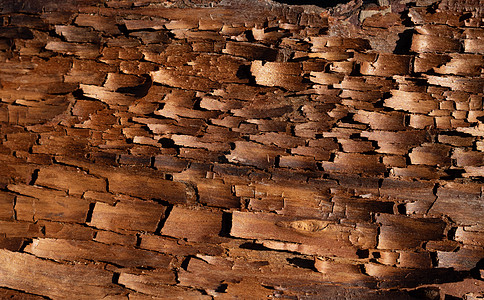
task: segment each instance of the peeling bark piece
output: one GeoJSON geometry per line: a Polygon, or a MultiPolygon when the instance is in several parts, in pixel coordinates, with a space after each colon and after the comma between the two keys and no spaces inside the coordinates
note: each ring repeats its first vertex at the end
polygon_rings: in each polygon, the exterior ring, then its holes
{"type": "Polygon", "coordinates": [[[284,152],[283,150],[275,147],[267,146],[260,145],[255,143],[240,141],[235,141],[235,149],[231,151],[231,153],[226,156],[229,161],[239,163],[245,165],[249,165],[257,167],[261,169],[269,168],[274,166],[275,162],[276,156],[283,154],[284,152]]]}
{"type": "Polygon", "coordinates": [[[445,268],[452,268],[457,271],[468,271],[471,269],[475,268],[478,263],[484,255],[484,250],[479,247],[474,247],[465,246],[457,251],[449,252],[445,252],[437,251],[438,267],[445,268]]]}
{"type": "Polygon", "coordinates": [[[418,73],[423,72],[428,72],[439,66],[443,65],[449,61],[450,61],[451,57],[448,55],[439,54],[431,53],[419,53],[419,54],[416,58],[415,56],[414,65],[414,72],[418,73]]]}
{"type": "Polygon", "coordinates": [[[85,173],[80,170],[63,166],[51,166],[40,169],[36,182],[37,185],[60,189],[68,190],[69,194],[81,194],[87,190],[102,192],[106,190],[106,183],[104,179],[94,177],[85,173]]]}
{"type": "Polygon", "coordinates": [[[484,235],[482,231],[474,231],[473,232],[472,227],[458,227],[455,233],[455,240],[461,242],[465,244],[480,246],[484,246],[484,235]]]}
{"type": "Polygon", "coordinates": [[[232,186],[224,183],[218,180],[201,180],[197,182],[197,188],[199,195],[199,200],[200,202],[210,206],[228,208],[240,208],[240,200],[232,194],[232,186]]]}
{"type": "Polygon", "coordinates": [[[456,163],[456,165],[460,167],[465,166],[484,166],[484,154],[483,152],[471,151],[466,151],[459,149],[455,149],[453,153],[452,154],[452,159],[455,159],[456,163]]]}
{"type": "Polygon", "coordinates": [[[220,241],[219,235],[222,229],[222,212],[216,212],[196,210],[192,210],[178,207],[174,207],[170,213],[161,231],[161,234],[180,238],[184,238],[190,241],[205,242],[212,243],[220,241]]]}
{"type": "Polygon", "coordinates": [[[399,255],[398,262],[397,266],[403,268],[427,269],[432,267],[432,261],[429,253],[427,252],[415,252],[403,251],[399,251],[399,255]]]}
{"type": "Polygon", "coordinates": [[[439,103],[433,97],[426,93],[413,92],[409,92],[398,90],[392,90],[392,96],[384,101],[384,105],[394,109],[408,111],[414,113],[428,114],[433,110],[439,108],[439,103]]]}
{"type": "MultiPolygon", "coordinates": [[[[116,244],[133,247],[136,246],[137,242],[137,237],[134,235],[128,235],[116,233],[108,231],[98,231],[95,236],[94,241],[106,244],[116,244]]],[[[67,239],[69,238],[65,238],[63,239],[67,239]]]]}
{"type": "Polygon", "coordinates": [[[410,64],[411,56],[402,55],[386,54],[379,54],[377,58],[376,62],[363,62],[361,65],[360,71],[363,75],[384,76],[402,75],[406,75],[410,73],[410,64]]]}
{"type": "Polygon", "coordinates": [[[204,148],[210,151],[218,152],[222,152],[230,150],[230,145],[226,143],[209,142],[205,142],[203,138],[200,138],[188,135],[172,135],[171,138],[176,145],[193,148],[204,148]]]}
{"type": "Polygon", "coordinates": [[[9,221],[0,221],[0,237],[13,238],[29,238],[36,237],[45,235],[41,231],[40,225],[29,222],[9,221]]]}
{"type": "Polygon", "coordinates": [[[344,173],[357,173],[378,174],[383,173],[386,169],[385,165],[379,162],[379,157],[375,155],[369,155],[357,153],[350,153],[338,152],[335,157],[334,162],[327,162],[323,161],[322,164],[324,170],[337,172],[344,173]]]}
{"type": "Polygon", "coordinates": [[[167,68],[161,68],[160,70],[154,71],[150,73],[152,77],[154,82],[170,86],[191,90],[208,91],[212,89],[216,89],[221,86],[216,82],[214,82],[206,78],[202,77],[187,75],[180,70],[167,68]]]}
{"type": "Polygon", "coordinates": [[[121,200],[112,206],[108,204],[100,202],[97,202],[94,207],[89,225],[93,226],[97,228],[119,232],[128,231],[143,231],[154,232],[157,228],[159,222],[164,214],[166,207],[151,201],[129,200],[121,200]]]}
{"type": "Polygon", "coordinates": [[[481,70],[484,63],[483,57],[482,55],[460,54],[450,54],[451,58],[449,62],[447,62],[441,66],[434,68],[434,71],[439,74],[447,74],[469,76],[478,76],[481,74],[481,70]]]}
{"type": "Polygon", "coordinates": [[[119,34],[121,33],[118,27],[114,18],[99,15],[91,14],[80,14],[75,18],[75,23],[80,26],[88,27],[88,26],[101,31],[111,34],[119,34]]]}
{"type": "Polygon", "coordinates": [[[363,123],[369,124],[372,129],[379,130],[389,130],[387,131],[396,130],[401,130],[405,129],[404,114],[399,112],[386,113],[382,112],[371,112],[362,110],[358,110],[356,115],[352,118],[356,121],[363,123]]]}
{"type": "Polygon", "coordinates": [[[16,208],[18,218],[22,220],[29,220],[29,221],[42,219],[56,221],[76,222],[80,223],[85,222],[89,208],[89,202],[82,199],[70,196],[66,196],[65,193],[59,191],[46,189],[40,187],[16,184],[18,185],[9,185],[7,189],[30,197],[18,196],[15,208],[16,208]]]}
{"type": "Polygon", "coordinates": [[[63,42],[57,42],[53,41],[46,44],[45,49],[64,54],[69,55],[74,55],[78,57],[84,59],[94,59],[100,55],[100,50],[99,46],[91,44],[79,44],[63,42]]]}
{"type": "Polygon", "coordinates": [[[122,193],[146,199],[160,199],[172,203],[186,203],[190,197],[186,185],[182,183],[141,175],[122,173],[124,172],[109,172],[106,176],[109,183],[109,191],[115,193],[122,193]]]}
{"type": "Polygon", "coordinates": [[[87,28],[81,28],[74,26],[55,25],[55,29],[56,33],[63,36],[69,42],[90,43],[94,43],[99,42],[101,38],[99,34],[92,31],[87,28]]]}
{"type": "Polygon", "coordinates": [[[113,273],[98,268],[92,265],[65,265],[50,261],[40,259],[28,254],[11,252],[6,250],[0,250],[0,285],[6,287],[13,289],[27,291],[34,290],[37,294],[49,297],[62,299],[68,295],[75,295],[80,299],[98,299],[110,295],[122,293],[124,289],[112,283],[113,273]],[[32,278],[37,278],[37,280],[32,280],[32,278]]]}
{"type": "Polygon", "coordinates": [[[441,240],[444,236],[444,231],[446,224],[441,219],[421,218],[411,218],[406,216],[402,216],[386,214],[380,214],[376,216],[376,222],[381,224],[379,239],[377,249],[405,249],[419,247],[424,242],[431,240],[441,240]]]}
{"type": "Polygon", "coordinates": [[[437,193],[437,199],[435,203],[432,207],[429,212],[430,215],[448,215],[455,223],[462,225],[471,225],[478,224],[482,219],[482,213],[484,209],[484,203],[482,199],[481,186],[482,185],[470,183],[464,184],[450,182],[441,187],[438,188],[437,193]]]}
{"type": "MultiPolygon", "coordinates": [[[[230,234],[235,237],[250,239],[275,240],[289,242],[287,246],[287,250],[299,252],[307,254],[316,254],[329,256],[334,255],[342,257],[354,257],[356,254],[356,249],[350,241],[349,232],[342,227],[327,221],[307,219],[299,220],[293,217],[285,217],[272,214],[262,213],[234,212],[232,215],[232,226],[230,234]]],[[[365,240],[372,237],[363,235],[359,237],[365,240]]],[[[275,249],[284,250],[281,248],[277,247],[275,249]]]]}
{"type": "Polygon", "coordinates": [[[42,237],[49,238],[65,239],[80,240],[92,240],[96,234],[96,230],[95,229],[78,224],[67,223],[61,222],[56,222],[44,220],[39,220],[37,223],[43,233],[42,237]]]}
{"type": "Polygon", "coordinates": [[[15,195],[13,194],[7,193],[2,191],[1,193],[0,191],[0,219],[3,220],[13,220],[14,216],[14,212],[13,208],[14,208],[15,195]]]}
{"type": "Polygon", "coordinates": [[[447,37],[442,37],[431,35],[425,35],[413,34],[412,41],[411,50],[417,52],[436,52],[440,53],[453,52],[459,52],[461,45],[458,40],[447,37]]]}
{"type": "Polygon", "coordinates": [[[325,279],[331,282],[334,282],[348,284],[362,286],[372,286],[375,284],[374,279],[362,274],[359,266],[352,264],[343,262],[339,262],[331,259],[327,259],[317,258],[314,265],[315,269],[323,274],[325,279]]]}
{"type": "Polygon", "coordinates": [[[279,166],[282,167],[287,167],[295,169],[303,169],[316,170],[317,166],[315,160],[312,158],[300,156],[282,156],[280,157],[279,166]]]}
{"type": "Polygon", "coordinates": [[[416,164],[417,165],[421,164],[426,165],[434,165],[442,167],[450,166],[451,161],[449,156],[450,146],[438,144],[423,144],[422,147],[413,148],[409,154],[410,159],[412,164],[416,164]]]}
{"type": "Polygon", "coordinates": [[[133,103],[135,99],[134,97],[125,95],[121,93],[113,92],[106,88],[92,85],[81,84],[80,87],[85,95],[89,97],[97,99],[111,106],[122,105],[129,105],[133,103]]]}
{"type": "Polygon", "coordinates": [[[225,48],[222,52],[230,55],[243,57],[250,60],[260,60],[262,59],[266,61],[275,61],[278,55],[278,50],[271,48],[258,44],[249,43],[243,42],[234,42],[228,41],[225,48]]]}
{"type": "Polygon", "coordinates": [[[250,139],[263,144],[270,145],[272,144],[278,147],[283,148],[293,148],[297,146],[300,146],[304,144],[304,140],[302,138],[294,137],[290,135],[282,133],[277,133],[269,132],[271,133],[266,133],[259,135],[250,135],[250,139]]]}
{"type": "Polygon", "coordinates": [[[258,59],[252,62],[250,69],[257,83],[258,84],[266,86],[276,86],[281,87],[287,90],[300,90],[304,89],[306,85],[302,83],[301,71],[301,64],[293,62],[266,62],[264,63],[258,59]]]}
{"type": "Polygon", "coordinates": [[[364,268],[367,274],[379,280],[379,286],[383,288],[393,288],[412,287],[416,287],[423,284],[438,283],[444,278],[447,280],[458,280],[458,274],[452,270],[446,269],[423,269],[401,268],[370,263],[365,265],[364,268]]]}
{"type": "Polygon", "coordinates": [[[381,196],[388,197],[392,199],[411,201],[405,204],[407,213],[408,214],[423,214],[427,212],[436,198],[433,190],[436,185],[432,182],[419,181],[421,182],[388,179],[384,179],[381,186],[380,191],[381,196]]]}
{"type": "Polygon", "coordinates": [[[91,241],[83,241],[52,239],[45,239],[35,239],[31,244],[26,247],[25,251],[39,257],[57,260],[63,260],[72,261],[83,260],[102,261],[112,263],[126,267],[143,267],[168,268],[172,260],[171,257],[149,251],[117,245],[109,245],[91,241]]]}

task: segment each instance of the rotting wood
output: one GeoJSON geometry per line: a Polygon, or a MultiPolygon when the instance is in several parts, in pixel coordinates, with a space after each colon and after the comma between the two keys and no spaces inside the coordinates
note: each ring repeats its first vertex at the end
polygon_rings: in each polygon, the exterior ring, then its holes
{"type": "Polygon", "coordinates": [[[484,297],[484,228],[482,217],[484,212],[483,5],[481,0],[349,1],[325,7],[280,4],[276,1],[205,1],[34,0],[16,1],[0,0],[0,299],[120,299],[232,299],[236,298],[335,299],[477,299],[484,297]]]}

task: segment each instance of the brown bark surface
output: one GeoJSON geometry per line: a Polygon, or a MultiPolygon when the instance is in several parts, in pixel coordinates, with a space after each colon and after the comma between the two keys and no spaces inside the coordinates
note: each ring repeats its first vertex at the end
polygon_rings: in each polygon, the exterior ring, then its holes
{"type": "Polygon", "coordinates": [[[289,5],[263,0],[237,1],[78,0],[20,1],[0,0],[0,299],[10,299],[482,299],[484,292],[484,123],[483,97],[484,35],[482,0],[352,1],[327,6],[289,5]]]}

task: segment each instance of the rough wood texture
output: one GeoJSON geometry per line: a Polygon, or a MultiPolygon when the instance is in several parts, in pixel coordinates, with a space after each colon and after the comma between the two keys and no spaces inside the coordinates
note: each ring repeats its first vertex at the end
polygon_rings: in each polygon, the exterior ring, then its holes
{"type": "Polygon", "coordinates": [[[238,1],[78,0],[18,1],[0,0],[0,298],[5,299],[290,299],[482,299],[484,295],[484,120],[483,99],[484,33],[482,0],[354,1],[322,7],[283,4],[262,0],[238,1]]]}

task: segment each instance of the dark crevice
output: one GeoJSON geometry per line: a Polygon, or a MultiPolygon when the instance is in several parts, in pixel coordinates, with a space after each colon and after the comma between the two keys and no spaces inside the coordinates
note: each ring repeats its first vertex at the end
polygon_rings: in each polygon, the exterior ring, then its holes
{"type": "Polygon", "coordinates": [[[312,259],[306,259],[295,257],[293,258],[288,258],[287,261],[291,264],[297,267],[307,269],[314,271],[318,271],[317,270],[314,265],[314,260],[312,259]]]}
{"type": "Polygon", "coordinates": [[[88,223],[92,221],[92,217],[95,206],[95,203],[90,203],[89,206],[88,212],[87,214],[85,223],[88,223]]]}
{"type": "Polygon", "coordinates": [[[230,233],[232,226],[232,214],[230,213],[224,212],[222,216],[222,227],[220,232],[219,233],[220,236],[225,237],[230,237],[230,233]]]}
{"type": "Polygon", "coordinates": [[[29,183],[29,185],[34,185],[37,179],[38,179],[38,175],[40,171],[40,169],[35,169],[32,174],[31,179],[29,183]]]}

